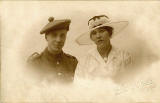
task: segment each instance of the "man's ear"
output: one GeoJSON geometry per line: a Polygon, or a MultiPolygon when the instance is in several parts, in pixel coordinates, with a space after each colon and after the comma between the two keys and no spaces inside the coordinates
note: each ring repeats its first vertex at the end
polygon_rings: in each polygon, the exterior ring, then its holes
{"type": "Polygon", "coordinates": [[[112,39],[112,35],[110,35],[110,39],[112,39]]]}
{"type": "Polygon", "coordinates": [[[47,36],[47,34],[45,34],[45,38],[47,42],[48,41],[47,36]]]}

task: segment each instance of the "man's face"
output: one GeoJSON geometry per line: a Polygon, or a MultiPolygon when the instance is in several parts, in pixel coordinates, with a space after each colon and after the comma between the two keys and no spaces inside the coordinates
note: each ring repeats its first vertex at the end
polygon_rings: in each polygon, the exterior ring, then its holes
{"type": "Polygon", "coordinates": [[[90,36],[93,42],[98,46],[102,46],[107,45],[110,41],[110,36],[108,31],[104,28],[98,28],[90,32],[90,36]]]}
{"type": "Polygon", "coordinates": [[[46,39],[48,43],[48,47],[51,51],[56,52],[60,52],[62,49],[64,45],[66,39],[67,31],[66,29],[61,29],[57,30],[51,31],[48,33],[47,32],[46,39]]]}

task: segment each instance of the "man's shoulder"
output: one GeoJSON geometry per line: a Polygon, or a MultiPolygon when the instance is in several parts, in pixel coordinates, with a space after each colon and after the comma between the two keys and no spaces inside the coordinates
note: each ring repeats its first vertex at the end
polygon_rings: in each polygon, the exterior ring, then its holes
{"type": "Polygon", "coordinates": [[[34,63],[40,61],[41,56],[42,55],[37,52],[35,52],[33,53],[28,57],[27,62],[30,63],[34,63]]]}
{"type": "Polygon", "coordinates": [[[68,58],[73,60],[77,60],[78,59],[74,56],[67,53],[64,53],[64,55],[68,58]]]}
{"type": "Polygon", "coordinates": [[[74,63],[76,63],[77,65],[78,61],[77,58],[75,56],[65,53],[64,54],[67,58],[68,59],[74,63]]]}

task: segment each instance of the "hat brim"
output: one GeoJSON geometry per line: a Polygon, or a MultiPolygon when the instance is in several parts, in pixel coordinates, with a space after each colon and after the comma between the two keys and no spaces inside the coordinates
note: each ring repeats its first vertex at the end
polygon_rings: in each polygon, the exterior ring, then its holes
{"type": "Polygon", "coordinates": [[[88,31],[80,35],[76,40],[76,42],[80,45],[88,45],[93,44],[92,40],[90,38],[90,33],[91,31],[96,29],[102,27],[108,26],[113,28],[113,30],[112,37],[113,37],[117,34],[128,25],[128,21],[121,21],[117,22],[114,22],[106,23],[102,25],[96,27],[92,29],[91,29],[88,31]]]}

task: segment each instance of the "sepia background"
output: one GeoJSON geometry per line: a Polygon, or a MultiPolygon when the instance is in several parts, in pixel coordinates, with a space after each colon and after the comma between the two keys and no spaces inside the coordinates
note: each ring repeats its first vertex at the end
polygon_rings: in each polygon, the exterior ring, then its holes
{"type": "Polygon", "coordinates": [[[160,68],[160,63],[159,59],[160,55],[160,28],[160,20],[159,16],[160,10],[160,2],[142,1],[141,2],[135,1],[96,1],[92,2],[86,1],[46,1],[24,1],[4,2],[0,1],[0,17],[1,49],[1,99],[9,103],[28,102],[55,102],[59,101],[66,102],[105,102],[130,102],[153,102],[160,101],[160,82],[159,78],[160,68]],[[34,78],[30,78],[29,73],[24,66],[28,57],[35,52],[41,53],[44,49],[46,45],[44,35],[40,35],[40,30],[48,23],[48,19],[51,15],[56,19],[64,19],[66,18],[71,19],[70,31],[68,33],[66,42],[63,50],[68,53],[75,56],[76,56],[79,61],[87,51],[94,47],[94,45],[79,45],[74,41],[77,37],[88,30],[88,20],[95,15],[101,15],[104,14],[114,21],[125,20],[129,21],[129,25],[121,32],[111,40],[112,44],[117,47],[127,50],[133,55],[134,65],[125,75],[120,75],[126,82],[122,84],[109,82],[103,86],[99,85],[99,81],[95,82],[95,85],[91,85],[89,89],[87,86],[67,87],[57,87],[45,81],[38,83],[34,81],[34,78]]]}

